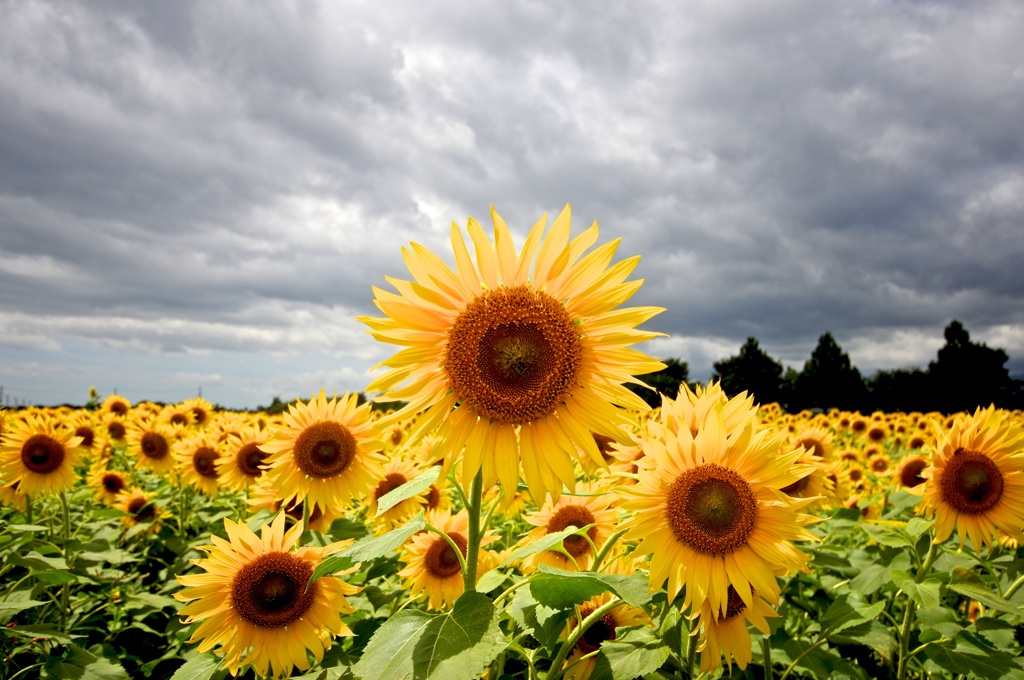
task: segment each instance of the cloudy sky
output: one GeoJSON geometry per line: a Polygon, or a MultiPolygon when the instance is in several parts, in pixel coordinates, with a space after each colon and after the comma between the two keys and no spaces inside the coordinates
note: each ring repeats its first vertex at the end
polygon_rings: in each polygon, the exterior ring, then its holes
{"type": "Polygon", "coordinates": [[[941,345],[944,325],[957,317],[977,340],[1008,350],[1011,372],[1024,375],[1024,6],[1018,0],[965,2],[766,0],[667,2],[294,2],[92,0],[88,3],[0,0],[0,378],[4,401],[83,403],[89,390],[171,402],[201,394],[214,403],[240,408],[327,391],[363,390],[369,368],[394,350],[371,339],[354,317],[373,313],[371,286],[405,274],[399,248],[413,239],[447,256],[449,225],[473,215],[486,224],[492,203],[520,238],[539,217],[572,205],[575,234],[597,219],[603,240],[622,237],[620,256],[643,255],[637,274],[647,282],[632,302],[668,308],[646,326],[669,335],[643,347],[650,355],[688,360],[693,378],[707,378],[713,361],[735,354],[749,334],[782,363],[800,369],[823,332],[830,330],[862,371],[926,365],[941,345]]]}

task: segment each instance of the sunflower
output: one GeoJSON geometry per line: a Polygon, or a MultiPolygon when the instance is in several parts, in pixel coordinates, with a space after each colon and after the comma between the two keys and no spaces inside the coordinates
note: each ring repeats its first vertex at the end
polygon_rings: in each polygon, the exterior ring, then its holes
{"type": "Polygon", "coordinates": [[[116,394],[112,394],[105,399],[101,406],[101,412],[104,414],[113,415],[119,418],[125,418],[131,409],[131,404],[128,400],[121,396],[116,394]]]}
{"type": "Polygon", "coordinates": [[[8,483],[0,483],[0,506],[5,506],[15,508],[23,513],[27,510],[28,502],[28,498],[23,494],[18,491],[19,482],[8,483]]]}
{"type": "Polygon", "coordinates": [[[72,430],[75,436],[81,437],[82,440],[80,445],[85,455],[90,457],[97,452],[102,451],[105,447],[93,422],[92,416],[87,412],[82,412],[68,422],[68,428],[72,430]]]}
{"type": "Polygon", "coordinates": [[[229,434],[225,439],[223,445],[224,455],[217,459],[217,473],[224,486],[241,492],[260,479],[266,470],[266,462],[270,454],[263,452],[259,447],[263,445],[269,436],[269,432],[254,425],[240,427],[239,432],[229,434]]]}
{"type": "Polygon", "coordinates": [[[921,474],[927,481],[920,513],[935,517],[936,543],[942,543],[957,529],[961,547],[968,536],[976,551],[984,544],[991,548],[997,528],[1020,540],[1024,526],[1024,431],[1003,412],[990,407],[986,409],[977,409],[973,415],[962,415],[954,419],[951,428],[937,432],[937,447],[930,466],[921,474]]]}
{"type": "Polygon", "coordinates": [[[639,484],[621,487],[616,491],[625,499],[622,505],[636,514],[622,525],[629,530],[624,540],[638,540],[637,554],[651,554],[650,587],[656,589],[667,580],[670,601],[685,587],[684,608],[697,607],[708,598],[713,609],[726,610],[729,584],[748,597],[751,588],[777,603],[780,592],[775,575],[806,569],[807,555],[796,548],[790,541],[817,539],[805,526],[817,520],[799,511],[814,499],[793,499],[780,490],[814,471],[812,467],[795,462],[804,452],[803,448],[781,453],[786,433],[771,434],[758,428],[753,418],[732,434],[725,431],[721,409],[714,410],[694,438],[687,427],[678,427],[678,436],[667,431],[662,439],[649,438],[644,441],[645,457],[639,461],[639,484]]]}
{"type": "Polygon", "coordinates": [[[209,424],[213,413],[213,405],[201,397],[197,397],[183,402],[179,405],[180,409],[189,411],[192,414],[190,420],[192,425],[202,428],[209,424]]]}
{"type": "Polygon", "coordinates": [[[895,476],[900,486],[906,489],[912,489],[919,486],[925,482],[922,473],[929,464],[928,459],[924,456],[919,454],[907,455],[901,460],[895,476]]]}
{"type": "MultiPolygon", "coordinates": [[[[588,680],[593,672],[596,662],[595,652],[599,652],[603,643],[617,639],[618,629],[625,627],[631,627],[651,624],[650,618],[642,609],[625,604],[621,604],[608,612],[584,631],[566,660],[567,670],[564,677],[570,680],[588,680]]],[[[566,634],[574,629],[585,619],[611,600],[613,594],[606,592],[591,598],[579,606],[579,614],[571,618],[566,634]]]]}
{"type": "MultiPolygon", "coordinates": [[[[301,524],[304,517],[304,503],[300,501],[294,501],[286,507],[277,497],[277,490],[268,484],[266,477],[261,480],[249,488],[249,496],[246,502],[254,515],[264,509],[273,514],[283,511],[290,523],[301,524]]],[[[308,519],[308,529],[322,533],[328,533],[331,525],[335,519],[341,517],[343,513],[333,508],[325,508],[314,504],[311,508],[308,519]]]]}
{"type": "Polygon", "coordinates": [[[399,294],[375,288],[375,304],[386,316],[382,318],[361,317],[377,340],[406,347],[380,365],[389,369],[367,386],[367,392],[385,392],[381,399],[409,401],[390,417],[387,425],[425,409],[410,438],[436,429],[445,446],[446,468],[463,453],[463,481],[466,485],[481,469],[486,487],[500,480],[508,499],[518,483],[520,460],[529,490],[539,503],[549,492],[556,500],[564,486],[574,490],[575,474],[571,463],[579,448],[599,466],[604,464],[591,431],[628,444],[622,425],[629,421],[619,406],[645,410],[646,404],[622,384],[640,382],[632,376],[661,370],[664,365],[627,346],[661,335],[634,328],[664,310],[658,307],[616,308],[638,290],[642,281],[625,281],[640,259],[634,257],[609,266],[619,241],[613,241],[583,255],[598,240],[597,224],[570,242],[571,211],[567,205],[545,235],[546,215],[532,228],[518,257],[506,222],[491,208],[496,233],[493,244],[474,218],[467,225],[477,258],[474,265],[458,225],[452,224],[451,237],[457,267],[454,272],[433,253],[414,242],[403,254],[414,281],[387,278],[399,294]]]}
{"type": "Polygon", "coordinates": [[[812,466],[813,471],[809,474],[788,485],[781,488],[782,492],[794,498],[815,499],[807,508],[812,508],[818,505],[826,498],[833,497],[835,492],[835,483],[828,474],[824,459],[815,454],[812,449],[805,449],[804,453],[797,459],[798,463],[812,466]]]}
{"type": "MultiPolygon", "coordinates": [[[[464,580],[459,560],[450,544],[441,536],[433,532],[424,531],[411,536],[400,559],[406,565],[398,574],[405,579],[404,586],[415,597],[426,594],[429,609],[438,610],[451,605],[464,593],[464,580]]],[[[427,522],[445,532],[459,548],[465,559],[468,545],[468,514],[463,510],[453,516],[447,511],[435,511],[427,514],[427,522]]],[[[482,547],[498,539],[488,531],[481,539],[477,574],[478,578],[498,564],[500,558],[497,554],[482,547]]]]}
{"type": "Polygon", "coordinates": [[[94,489],[93,497],[107,505],[113,505],[118,502],[120,493],[128,488],[131,482],[131,478],[127,473],[102,467],[95,467],[88,477],[88,482],[94,489]]]}
{"type": "Polygon", "coordinates": [[[177,471],[182,482],[198,489],[207,496],[216,497],[218,490],[218,467],[217,463],[220,457],[220,450],[216,443],[204,435],[200,434],[180,441],[175,445],[174,459],[177,471]]]}
{"type": "Polygon", "coordinates": [[[18,483],[18,493],[32,497],[52,494],[72,487],[76,480],[75,468],[81,464],[84,452],[80,445],[82,438],[74,435],[71,431],[54,425],[53,421],[44,417],[29,415],[23,420],[13,419],[7,422],[0,444],[0,478],[7,484],[18,483]]]}
{"type": "Polygon", "coordinates": [[[368,516],[378,531],[382,533],[403,523],[419,511],[427,502],[427,498],[422,495],[413,496],[402,501],[384,512],[381,516],[377,517],[378,502],[381,497],[415,478],[421,472],[414,463],[396,456],[389,461],[383,469],[383,473],[376,483],[368,497],[368,516]]]}
{"type": "Polygon", "coordinates": [[[802,447],[807,449],[816,457],[820,460],[827,462],[831,461],[833,453],[833,449],[832,445],[833,435],[831,431],[823,427],[810,427],[802,430],[792,438],[793,445],[797,447],[802,447]]]}
{"type": "Polygon", "coordinates": [[[165,475],[174,469],[174,459],[172,453],[173,446],[178,441],[181,428],[173,429],[157,420],[150,419],[137,422],[127,435],[126,440],[128,453],[135,457],[136,466],[140,469],[146,469],[161,475],[165,475]]]}
{"type": "Polygon", "coordinates": [[[124,446],[126,443],[126,436],[128,432],[128,428],[125,421],[121,416],[113,415],[106,418],[103,428],[112,446],[124,446]]]}
{"type": "Polygon", "coordinates": [[[327,399],[323,390],[306,404],[300,402],[290,405],[282,426],[259,449],[271,455],[266,462],[268,468],[264,475],[269,485],[277,490],[277,498],[289,506],[300,500],[325,508],[346,506],[355,499],[364,497],[382,477],[383,457],[378,452],[384,446],[376,437],[375,423],[371,421],[369,402],[358,407],[358,395],[346,393],[340,398],[327,399]]]}
{"type": "Polygon", "coordinates": [[[733,659],[742,671],[752,660],[751,638],[747,626],[748,622],[764,634],[769,634],[770,628],[766,619],[779,616],[767,601],[754,592],[746,601],[737,592],[734,587],[729,585],[726,608],[716,613],[707,600],[700,607],[699,626],[702,628],[697,650],[701,653],[700,662],[700,673],[708,673],[720,668],[723,655],[731,670],[733,659]]]}
{"type": "Polygon", "coordinates": [[[194,424],[194,414],[192,410],[183,404],[176,404],[166,406],[161,410],[158,419],[164,424],[176,428],[187,427],[194,424]]]}
{"type": "Polygon", "coordinates": [[[159,504],[144,491],[136,486],[122,491],[118,496],[114,507],[125,513],[122,521],[126,526],[133,527],[145,524],[147,528],[146,533],[152,533],[158,530],[164,514],[159,504]]]}
{"type": "Polygon", "coordinates": [[[264,524],[259,537],[241,522],[224,521],[228,541],[211,535],[213,545],[201,547],[208,557],[191,561],[206,573],[180,575],[176,578],[185,588],[173,597],[187,604],[179,612],[187,624],[202,621],[188,642],[199,642],[198,652],[202,654],[214,649],[233,676],[248,666],[260,677],[281,677],[291,675],[294,666],[306,672],[311,667],[306,653],[311,652],[319,664],[335,636],[351,636],[352,632],[342,620],[342,615],[355,611],[345,598],[361,590],[334,576],[320,578],[307,588],[307,583],[323,556],[344,548],[349,542],[335,543],[325,547],[296,547],[303,528],[297,526],[285,532],[285,517],[282,512],[270,525],[264,524]]]}
{"type": "MultiPolygon", "coordinates": [[[[533,543],[548,534],[560,532],[571,526],[582,528],[589,525],[593,525],[584,535],[574,535],[564,539],[563,546],[566,554],[550,549],[528,556],[524,562],[523,570],[534,571],[541,563],[567,570],[588,570],[596,554],[590,544],[599,549],[617,526],[618,513],[611,505],[614,498],[609,492],[601,495],[562,496],[558,501],[548,501],[537,511],[525,517],[526,521],[535,527],[523,539],[524,544],[533,543]]],[[[594,494],[598,487],[588,483],[579,490],[583,494],[594,494]]]]}
{"type": "Polygon", "coordinates": [[[879,452],[867,458],[867,467],[875,476],[886,478],[892,475],[892,462],[888,454],[884,452],[879,452]]]}

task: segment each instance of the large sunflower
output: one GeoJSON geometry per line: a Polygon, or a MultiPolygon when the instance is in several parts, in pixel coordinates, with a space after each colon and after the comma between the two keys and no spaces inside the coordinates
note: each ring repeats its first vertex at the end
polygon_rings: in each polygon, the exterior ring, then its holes
{"type": "Polygon", "coordinates": [[[799,511],[813,499],[794,499],[780,491],[813,471],[812,467],[796,463],[804,449],[780,450],[786,434],[773,435],[758,429],[753,418],[731,434],[725,430],[721,409],[716,409],[707,417],[695,437],[688,427],[677,427],[677,434],[666,431],[663,438],[644,439],[645,457],[639,461],[639,484],[618,489],[625,500],[623,506],[636,512],[623,526],[629,529],[625,540],[639,540],[637,554],[651,553],[650,584],[654,590],[667,580],[670,601],[685,586],[684,607],[698,607],[708,598],[714,610],[726,611],[729,585],[748,598],[751,587],[775,603],[781,592],[774,576],[805,568],[807,555],[796,548],[790,541],[816,539],[805,527],[816,519],[799,511]]]}
{"type": "Polygon", "coordinates": [[[275,435],[258,448],[270,455],[264,476],[269,486],[277,490],[277,498],[287,506],[302,500],[327,509],[347,506],[355,499],[363,497],[373,489],[382,475],[383,458],[378,452],[384,445],[377,439],[375,423],[371,421],[369,403],[358,406],[358,395],[345,393],[342,397],[328,400],[323,389],[318,396],[305,403],[292,404],[284,415],[284,425],[275,429],[275,435]]]}
{"type": "Polygon", "coordinates": [[[177,576],[178,582],[187,587],[174,595],[177,600],[189,603],[180,610],[187,623],[202,621],[188,642],[199,642],[198,651],[204,653],[216,647],[216,653],[224,656],[224,663],[232,675],[249,665],[258,676],[286,677],[296,667],[304,671],[311,667],[306,653],[311,652],[319,664],[335,635],[353,635],[340,616],[355,611],[345,598],[360,590],[333,576],[319,579],[307,589],[307,584],[321,558],[346,546],[348,542],[335,543],[325,548],[307,547],[295,548],[302,531],[300,524],[285,532],[285,515],[281,512],[269,526],[264,524],[259,537],[241,522],[224,521],[228,541],[211,535],[213,545],[202,547],[209,557],[191,561],[206,572],[177,576]]]}
{"type": "Polygon", "coordinates": [[[583,255],[598,240],[597,224],[570,241],[571,212],[567,205],[545,236],[546,215],[532,228],[518,256],[505,221],[491,208],[495,229],[493,244],[474,218],[467,223],[475,254],[475,265],[457,224],[450,230],[456,265],[454,272],[434,254],[416,243],[402,252],[414,281],[387,279],[399,293],[374,288],[376,305],[385,318],[361,317],[377,340],[406,347],[380,365],[389,368],[366,388],[368,392],[385,392],[384,399],[409,401],[388,420],[388,425],[427,408],[411,435],[412,439],[437,428],[448,466],[464,451],[463,482],[468,483],[481,468],[486,486],[500,480],[509,499],[518,482],[520,461],[531,493],[540,503],[547,492],[558,498],[563,485],[573,490],[576,477],[571,462],[578,447],[599,465],[605,465],[591,431],[628,444],[622,425],[629,425],[625,412],[615,405],[645,410],[646,404],[622,384],[637,381],[632,375],[658,371],[665,366],[628,346],[660,335],[634,328],[664,310],[658,307],[616,308],[638,290],[642,281],[625,281],[640,259],[635,257],[610,265],[619,241],[613,241],[583,255]]]}
{"type": "Polygon", "coordinates": [[[72,487],[77,479],[75,469],[82,461],[83,451],[80,445],[83,438],[75,435],[69,430],[55,426],[51,419],[29,415],[23,420],[12,419],[7,422],[0,444],[0,478],[7,484],[17,483],[18,493],[29,496],[48,495],[72,487]]]}
{"type": "Polygon", "coordinates": [[[962,545],[967,537],[977,551],[984,545],[991,547],[998,528],[1020,541],[1024,527],[1024,429],[1012,422],[1005,413],[990,407],[956,418],[949,429],[937,431],[937,446],[930,465],[920,475],[927,480],[920,512],[935,517],[936,543],[946,541],[956,527],[962,545]]]}

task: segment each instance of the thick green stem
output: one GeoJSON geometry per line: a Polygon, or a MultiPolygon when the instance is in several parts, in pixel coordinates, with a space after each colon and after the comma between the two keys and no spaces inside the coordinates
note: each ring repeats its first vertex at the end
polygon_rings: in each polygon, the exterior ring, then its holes
{"type": "MultiPolygon", "coordinates": [[[[68,544],[70,537],[70,513],[66,490],[62,490],[59,496],[62,508],[63,530],[63,540],[61,546],[64,559],[69,569],[73,568],[71,556],[68,551],[68,544]]],[[[67,633],[68,614],[69,606],[69,583],[65,582],[61,588],[60,604],[61,612],[61,629],[67,633]]]]}
{"type": "Polygon", "coordinates": [[[765,680],[773,680],[773,676],[771,654],[771,648],[769,636],[764,636],[762,640],[762,651],[764,667],[764,674],[765,680]]]}
{"type": "Polygon", "coordinates": [[[463,572],[464,576],[464,588],[466,592],[475,591],[477,578],[477,566],[481,537],[482,474],[482,469],[477,471],[470,485],[468,502],[467,506],[468,524],[466,567],[463,572]]]}
{"type": "Polygon", "coordinates": [[[1024,576],[1021,576],[1012,584],[1008,588],[1003,595],[1004,599],[1008,599],[1013,596],[1016,592],[1024,583],[1024,576]]]}
{"type": "MultiPolygon", "coordinates": [[[[897,669],[896,680],[903,680],[907,664],[912,655],[908,653],[909,648],[911,627],[916,609],[916,602],[908,597],[907,604],[900,632],[900,654],[897,669]]],[[[931,568],[938,554],[937,546],[933,540],[929,545],[929,549],[924,561],[914,578],[914,582],[918,584],[922,582],[931,568]]]]}

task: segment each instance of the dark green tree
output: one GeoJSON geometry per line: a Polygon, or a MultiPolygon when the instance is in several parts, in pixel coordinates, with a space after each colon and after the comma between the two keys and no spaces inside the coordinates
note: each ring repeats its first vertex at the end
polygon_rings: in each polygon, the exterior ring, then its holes
{"type": "Polygon", "coordinates": [[[661,394],[674,399],[677,397],[681,384],[688,381],[688,363],[677,358],[671,358],[661,360],[667,367],[657,372],[636,376],[651,387],[654,391],[631,384],[626,386],[638,395],[653,408],[661,405],[661,394]]]}
{"type": "Polygon", "coordinates": [[[878,371],[875,376],[868,381],[870,396],[870,404],[867,410],[881,410],[891,412],[929,411],[933,409],[930,378],[926,372],[916,368],[911,369],[898,369],[886,371],[878,371]]]}
{"type": "Polygon", "coordinates": [[[755,401],[762,404],[780,401],[782,394],[782,384],[783,366],[762,350],[756,338],[752,336],[747,338],[738,355],[713,363],[714,372],[711,380],[719,380],[724,391],[731,396],[746,391],[754,395],[755,401]]]}
{"type": "Polygon", "coordinates": [[[960,321],[952,320],[943,332],[947,343],[938,351],[936,361],[929,363],[928,373],[935,402],[931,408],[948,413],[969,410],[994,403],[998,406],[1012,407],[1015,385],[1005,365],[1009,358],[1005,350],[989,347],[983,343],[971,342],[969,333],[960,321]]]}
{"type": "Polygon", "coordinates": [[[859,370],[851,364],[849,357],[840,347],[829,331],[819,337],[818,344],[796,379],[790,408],[795,410],[814,407],[826,409],[835,407],[846,410],[855,410],[862,409],[866,403],[867,391],[864,381],[859,370]]]}

